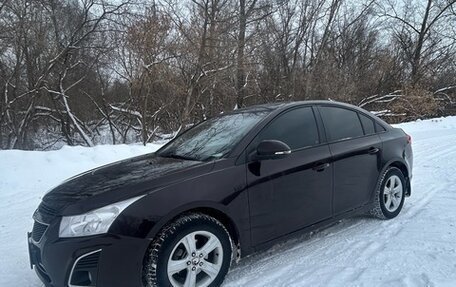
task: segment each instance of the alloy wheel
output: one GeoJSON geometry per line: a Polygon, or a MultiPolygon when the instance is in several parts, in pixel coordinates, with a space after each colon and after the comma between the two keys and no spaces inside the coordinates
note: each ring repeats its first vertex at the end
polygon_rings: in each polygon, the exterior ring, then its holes
{"type": "Polygon", "coordinates": [[[215,280],[221,269],[223,261],[223,250],[221,242],[213,233],[206,231],[195,231],[183,237],[174,247],[169,258],[167,268],[168,279],[174,287],[207,287],[215,280]]]}
{"type": "Polygon", "coordinates": [[[386,209],[390,212],[395,212],[399,207],[401,203],[403,195],[403,187],[402,183],[400,179],[397,175],[391,175],[393,176],[389,177],[384,187],[383,196],[383,202],[386,209]]]}

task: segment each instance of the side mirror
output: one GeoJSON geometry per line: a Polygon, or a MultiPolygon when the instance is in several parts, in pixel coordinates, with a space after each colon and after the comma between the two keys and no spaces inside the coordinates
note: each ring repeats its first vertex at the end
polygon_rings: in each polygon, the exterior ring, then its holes
{"type": "Polygon", "coordinates": [[[274,159],[278,159],[283,158],[291,154],[291,149],[288,145],[281,141],[275,140],[263,140],[258,144],[256,152],[256,159],[261,160],[274,159]]]}

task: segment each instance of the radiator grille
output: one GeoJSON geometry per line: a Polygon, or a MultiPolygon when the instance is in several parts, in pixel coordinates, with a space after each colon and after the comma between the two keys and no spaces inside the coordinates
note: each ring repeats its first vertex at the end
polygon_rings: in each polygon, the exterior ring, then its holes
{"type": "Polygon", "coordinates": [[[40,241],[48,226],[39,222],[35,221],[33,227],[32,234],[32,238],[35,242],[39,242],[40,241]]]}

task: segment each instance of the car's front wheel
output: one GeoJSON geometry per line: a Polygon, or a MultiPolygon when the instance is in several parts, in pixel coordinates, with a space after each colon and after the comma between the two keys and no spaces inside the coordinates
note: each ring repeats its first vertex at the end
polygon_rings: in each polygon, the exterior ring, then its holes
{"type": "Polygon", "coordinates": [[[194,287],[219,286],[222,282],[230,266],[232,257],[232,242],[229,234],[225,227],[217,220],[204,214],[191,213],[182,216],[164,228],[152,243],[145,260],[144,271],[144,277],[145,285],[149,287],[153,286],[194,287]]]}
{"type": "Polygon", "coordinates": [[[374,201],[373,206],[370,212],[373,215],[381,219],[390,219],[396,217],[400,212],[403,206],[405,198],[406,190],[406,181],[403,174],[401,170],[395,167],[389,167],[383,174],[377,187],[376,194],[374,201]]]}

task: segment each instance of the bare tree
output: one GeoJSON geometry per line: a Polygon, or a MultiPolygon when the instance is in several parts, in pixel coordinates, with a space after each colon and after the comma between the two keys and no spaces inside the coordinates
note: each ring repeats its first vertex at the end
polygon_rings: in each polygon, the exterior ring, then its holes
{"type": "Polygon", "coordinates": [[[413,84],[417,84],[421,80],[428,61],[433,61],[436,54],[443,54],[445,49],[449,48],[454,49],[454,43],[449,43],[441,37],[441,31],[448,27],[447,21],[456,21],[455,15],[451,12],[456,2],[455,0],[444,1],[434,0],[430,0],[414,2],[407,2],[401,1],[405,8],[400,12],[397,11],[397,1],[388,0],[382,3],[383,15],[396,21],[392,27],[393,31],[403,50],[411,67],[411,73],[410,77],[413,84]],[[396,28],[398,23],[400,28],[396,28]]]}
{"type": "Polygon", "coordinates": [[[153,1],[117,0],[0,0],[0,148],[46,149],[65,144],[90,146],[101,143],[149,142],[169,137],[199,121],[228,110],[265,102],[328,98],[352,103],[377,112],[390,121],[396,121],[456,113],[456,39],[455,34],[456,0],[370,0],[354,1],[332,0],[295,0],[283,1],[261,0],[169,0],[153,1]]]}

